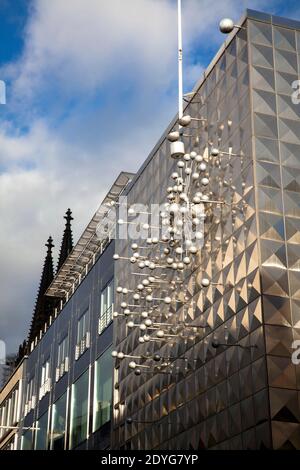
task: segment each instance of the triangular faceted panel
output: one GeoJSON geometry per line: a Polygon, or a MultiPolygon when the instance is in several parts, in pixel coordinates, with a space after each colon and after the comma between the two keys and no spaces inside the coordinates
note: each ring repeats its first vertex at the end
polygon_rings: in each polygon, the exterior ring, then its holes
{"type": "Polygon", "coordinates": [[[283,72],[276,72],[276,89],[277,93],[281,93],[289,96],[290,98],[291,92],[291,84],[298,79],[297,75],[295,74],[291,74],[283,72]]]}
{"type": "Polygon", "coordinates": [[[271,115],[275,115],[276,113],[276,97],[275,93],[267,91],[261,90],[253,90],[253,109],[255,112],[267,114],[271,115]]]}
{"type": "Polygon", "coordinates": [[[296,217],[300,217],[300,194],[296,192],[284,191],[284,197],[285,215],[287,216],[296,217]]]}
{"type": "Polygon", "coordinates": [[[248,284],[248,301],[251,302],[256,299],[260,295],[261,291],[260,278],[260,273],[258,268],[257,267],[255,272],[254,270],[250,275],[247,276],[248,284]]]}
{"type": "Polygon", "coordinates": [[[252,55],[252,64],[255,65],[264,67],[273,68],[274,66],[273,55],[273,51],[272,47],[268,47],[263,45],[252,45],[251,49],[252,55]]]}
{"type": "Polygon", "coordinates": [[[269,379],[269,383],[270,387],[286,388],[291,389],[296,389],[296,380],[295,367],[292,363],[290,357],[267,356],[268,373],[269,379]]]}
{"type": "Polygon", "coordinates": [[[271,325],[265,325],[266,346],[266,350],[267,354],[270,354],[276,356],[291,357],[292,351],[291,347],[293,340],[293,333],[291,328],[283,326],[271,325]]]}
{"type": "Polygon", "coordinates": [[[287,248],[288,264],[289,270],[300,272],[300,245],[296,244],[287,244],[287,248]]]}
{"type": "Polygon", "coordinates": [[[290,423],[278,421],[272,421],[272,426],[273,446],[274,450],[296,450],[300,448],[300,425],[296,423],[290,423]]]}
{"type": "Polygon", "coordinates": [[[300,219],[288,217],[285,218],[286,236],[286,240],[289,244],[290,243],[300,244],[300,219]]]}
{"type": "Polygon", "coordinates": [[[254,113],[254,125],[255,133],[260,136],[268,137],[273,138],[277,138],[278,133],[277,128],[277,122],[275,117],[266,114],[260,113],[254,113]]]}
{"type": "Polygon", "coordinates": [[[256,160],[265,161],[267,161],[275,163],[279,162],[279,152],[278,141],[276,140],[271,139],[262,137],[257,137],[255,140],[255,146],[256,160]]]}
{"type": "Polygon", "coordinates": [[[282,177],[283,189],[290,191],[300,192],[300,169],[285,167],[283,167],[282,172],[282,177]]]}
{"type": "Polygon", "coordinates": [[[272,28],[270,24],[268,24],[261,22],[250,21],[249,24],[249,33],[250,41],[253,43],[259,44],[263,44],[268,46],[272,46],[272,28]]]}
{"type": "Polygon", "coordinates": [[[273,268],[281,268],[286,269],[287,265],[286,249],[285,244],[269,240],[260,240],[261,258],[261,262],[263,266],[273,268]]]}
{"type": "Polygon", "coordinates": [[[289,286],[288,282],[287,271],[282,269],[271,267],[262,267],[261,271],[262,291],[263,293],[272,295],[287,296],[289,295],[289,286]]]}
{"type": "Polygon", "coordinates": [[[285,237],[284,226],[284,221],[282,216],[276,214],[268,213],[259,213],[259,220],[260,236],[263,238],[270,239],[278,241],[283,241],[285,237]]]}
{"type": "Polygon", "coordinates": [[[278,165],[266,162],[257,162],[255,166],[256,170],[256,174],[257,184],[264,186],[267,186],[276,188],[280,188],[281,184],[280,166],[278,165]]]}
{"type": "Polygon", "coordinates": [[[275,91],[275,86],[274,73],[272,69],[269,69],[257,66],[253,66],[252,71],[252,84],[253,88],[257,89],[262,90],[273,92],[275,91]]]}
{"type": "Polygon", "coordinates": [[[290,293],[293,298],[295,298],[300,299],[300,272],[298,271],[289,271],[290,287],[290,293]]]}
{"type": "Polygon", "coordinates": [[[260,297],[255,299],[255,301],[250,303],[248,307],[249,321],[249,331],[252,331],[251,332],[255,330],[262,325],[263,320],[262,317],[262,312],[261,301],[260,297]]]}
{"type": "Polygon", "coordinates": [[[278,27],[274,27],[273,29],[274,39],[274,47],[278,49],[288,50],[291,51],[295,51],[296,47],[295,31],[291,29],[282,28],[278,27]]]}
{"type": "Polygon", "coordinates": [[[263,295],[263,303],[264,319],[265,323],[270,324],[277,325],[281,325],[289,327],[291,326],[291,315],[290,300],[287,298],[275,296],[263,295]]]}
{"type": "Polygon", "coordinates": [[[300,168],[300,145],[296,145],[291,143],[282,143],[284,142],[280,143],[281,154],[282,164],[288,166],[296,168],[300,168]]]}
{"type": "Polygon", "coordinates": [[[279,118],[279,135],[281,140],[290,143],[299,145],[300,141],[300,122],[299,120],[295,120],[279,118]]]}
{"type": "Polygon", "coordinates": [[[281,214],[282,212],[282,198],[281,191],[277,189],[265,187],[259,187],[258,190],[258,199],[259,209],[262,211],[277,213],[281,214]]]}
{"type": "Polygon", "coordinates": [[[298,105],[293,104],[293,103],[290,96],[282,95],[277,95],[278,111],[278,115],[280,118],[296,120],[300,118],[300,110],[298,105]]]}
{"type": "Polygon", "coordinates": [[[297,73],[297,56],[295,53],[287,51],[277,49],[276,51],[275,49],[275,64],[276,70],[283,72],[292,73],[297,73]]]}

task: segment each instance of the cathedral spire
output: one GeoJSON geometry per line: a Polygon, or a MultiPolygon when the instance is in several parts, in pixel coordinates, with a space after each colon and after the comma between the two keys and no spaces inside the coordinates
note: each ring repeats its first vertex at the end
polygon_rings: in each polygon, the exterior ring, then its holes
{"type": "Polygon", "coordinates": [[[70,209],[68,209],[65,216],[64,217],[66,220],[65,228],[62,241],[60,252],[59,259],[57,267],[57,272],[58,272],[73,248],[73,239],[72,234],[71,221],[73,220],[72,213],[70,209]]]}
{"type": "Polygon", "coordinates": [[[47,247],[47,252],[45,260],[35,307],[30,328],[29,337],[29,344],[33,341],[48,320],[52,312],[53,308],[53,300],[45,296],[46,291],[50,285],[54,277],[52,250],[54,246],[52,237],[50,236],[45,246],[47,247]]]}

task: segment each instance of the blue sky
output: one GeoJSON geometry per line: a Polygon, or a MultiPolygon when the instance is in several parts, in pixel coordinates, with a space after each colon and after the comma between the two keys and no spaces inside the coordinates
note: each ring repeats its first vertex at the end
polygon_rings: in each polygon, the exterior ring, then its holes
{"type": "MultiPolygon", "coordinates": [[[[176,59],[176,0],[0,0],[0,78],[7,81],[7,104],[0,107],[0,215],[1,219],[0,244],[0,339],[6,340],[9,351],[13,351],[26,335],[31,317],[45,252],[44,244],[50,233],[54,237],[57,255],[64,225],[63,214],[69,206],[74,212],[74,234],[76,239],[95,211],[106,191],[121,170],[136,171],[144,160],[176,111],[177,64],[176,59]]],[[[183,0],[184,80],[185,92],[190,90],[225,39],[218,31],[218,22],[225,15],[237,20],[247,7],[300,20],[300,8],[297,1],[265,0],[183,0]]]]}

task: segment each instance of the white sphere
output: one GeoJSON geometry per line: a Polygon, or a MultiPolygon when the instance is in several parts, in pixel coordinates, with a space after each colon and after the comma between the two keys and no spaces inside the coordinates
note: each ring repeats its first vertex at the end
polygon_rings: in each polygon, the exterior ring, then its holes
{"type": "Polygon", "coordinates": [[[189,174],[193,173],[192,172],[191,168],[187,168],[183,171],[185,171],[185,174],[189,175],[189,174]]]}
{"type": "Polygon", "coordinates": [[[115,349],[113,352],[112,350],[111,356],[113,357],[117,357],[118,355],[118,353],[115,349]]]}
{"type": "Polygon", "coordinates": [[[127,307],[127,303],[126,302],[122,302],[121,304],[121,308],[123,308],[123,309],[127,307]]]}
{"type": "Polygon", "coordinates": [[[118,312],[114,312],[113,315],[114,318],[116,318],[120,315],[119,314],[118,312]]]}
{"type": "Polygon", "coordinates": [[[202,162],[203,160],[203,156],[202,156],[198,154],[197,156],[196,154],[195,161],[198,162],[202,162]]]}
{"type": "Polygon", "coordinates": [[[139,341],[138,339],[139,343],[143,344],[145,342],[144,337],[139,337],[139,341]]]}
{"type": "Polygon", "coordinates": [[[219,149],[215,148],[212,148],[210,154],[212,155],[210,156],[217,157],[219,154],[219,149]]]}
{"type": "Polygon", "coordinates": [[[137,252],[133,253],[133,255],[134,258],[139,258],[140,256],[141,255],[137,252]]]}
{"type": "Polygon", "coordinates": [[[200,171],[206,171],[207,166],[203,161],[199,166],[200,171]]]}
{"type": "Polygon", "coordinates": [[[117,225],[121,225],[124,224],[124,220],[122,219],[118,219],[117,223],[119,224],[117,225]]]}
{"type": "Polygon", "coordinates": [[[179,175],[178,174],[177,172],[173,172],[171,176],[171,178],[176,179],[177,179],[179,175]]]}
{"type": "Polygon", "coordinates": [[[184,127],[190,125],[190,124],[192,120],[191,116],[187,115],[185,115],[181,117],[178,122],[179,122],[180,125],[184,127]]]}
{"type": "Polygon", "coordinates": [[[123,289],[122,287],[117,287],[116,291],[119,293],[122,293],[123,289]]]}
{"type": "Polygon", "coordinates": [[[123,352],[118,352],[117,355],[118,359],[123,359],[125,355],[124,354],[123,352]]]}
{"type": "Polygon", "coordinates": [[[180,136],[179,132],[177,131],[175,131],[170,133],[169,132],[168,137],[167,137],[170,142],[174,142],[178,140],[180,136]]]}
{"type": "Polygon", "coordinates": [[[132,362],[129,362],[128,367],[132,369],[135,369],[136,367],[136,363],[134,361],[130,361],[132,362]]]}
{"type": "Polygon", "coordinates": [[[204,201],[209,201],[209,196],[207,195],[202,195],[201,200],[202,198],[202,201],[206,202],[204,201]]]}
{"type": "Polygon", "coordinates": [[[195,151],[191,151],[193,152],[190,152],[190,156],[193,161],[195,158],[196,158],[197,154],[195,151]]]}
{"type": "Polygon", "coordinates": [[[135,300],[139,300],[140,299],[140,295],[136,293],[133,295],[133,299],[135,300]]]}
{"type": "Polygon", "coordinates": [[[192,199],[193,203],[198,204],[202,201],[201,200],[199,197],[196,196],[192,199]]]}
{"type": "Polygon", "coordinates": [[[146,326],[149,327],[152,325],[152,320],[149,318],[147,318],[144,323],[145,323],[146,326]]]}
{"type": "Polygon", "coordinates": [[[143,318],[147,318],[148,316],[148,312],[146,311],[145,311],[141,312],[142,319],[143,318]]]}
{"type": "Polygon", "coordinates": [[[146,230],[150,229],[149,228],[149,224],[145,223],[146,224],[143,224],[142,228],[146,230]]]}
{"type": "Polygon", "coordinates": [[[207,287],[211,284],[210,283],[209,279],[205,278],[203,278],[201,282],[201,283],[203,287],[207,287]]]}
{"type": "Polygon", "coordinates": [[[139,328],[141,331],[145,331],[147,328],[147,327],[143,322],[139,327],[139,328]]]}
{"type": "Polygon", "coordinates": [[[167,264],[171,265],[174,261],[173,258],[169,257],[168,259],[167,257],[167,264]]]}
{"type": "Polygon", "coordinates": [[[193,180],[197,180],[199,177],[200,176],[199,173],[195,172],[193,173],[192,174],[192,178],[193,180]]]}
{"type": "Polygon", "coordinates": [[[183,157],[185,161],[190,161],[191,157],[190,159],[190,153],[189,155],[188,153],[183,156],[183,157]]]}
{"type": "Polygon", "coordinates": [[[169,304],[173,301],[172,300],[171,298],[167,296],[167,297],[164,298],[164,303],[169,304]]]}
{"type": "Polygon", "coordinates": [[[155,263],[151,262],[149,265],[149,268],[152,270],[154,270],[156,267],[155,263]]]}
{"type": "Polygon", "coordinates": [[[186,242],[185,243],[186,247],[188,247],[192,245],[192,241],[188,239],[184,241],[186,242]]]}
{"type": "Polygon", "coordinates": [[[133,208],[129,208],[128,210],[128,214],[130,215],[134,215],[135,213],[134,209],[133,208]]]}
{"type": "Polygon", "coordinates": [[[136,263],[137,259],[135,257],[131,257],[130,260],[130,261],[132,264],[136,263]]]}
{"type": "Polygon", "coordinates": [[[202,185],[207,186],[209,183],[209,179],[205,177],[201,179],[201,183],[202,185]]]}
{"type": "Polygon", "coordinates": [[[184,264],[181,262],[178,263],[178,268],[179,270],[183,270],[184,268],[184,264]]]}
{"type": "Polygon", "coordinates": [[[157,244],[159,241],[160,240],[156,237],[153,237],[152,240],[152,244],[157,244]]]}
{"type": "Polygon", "coordinates": [[[175,250],[176,253],[178,254],[182,254],[183,253],[183,249],[181,247],[177,247],[175,250]]]}
{"type": "Polygon", "coordinates": [[[178,168],[183,168],[185,166],[184,162],[180,161],[177,163],[178,168]]]}
{"type": "Polygon", "coordinates": [[[128,289],[127,288],[123,288],[122,291],[122,292],[124,295],[128,294],[128,289]]]}
{"type": "Polygon", "coordinates": [[[138,284],[137,289],[141,291],[145,288],[144,287],[142,284],[138,284]]]}
{"type": "Polygon", "coordinates": [[[129,328],[133,328],[135,325],[133,321],[129,321],[127,324],[128,329],[129,328]]]}
{"type": "Polygon", "coordinates": [[[197,247],[193,246],[192,246],[190,247],[189,248],[189,252],[193,254],[196,254],[198,250],[197,251],[197,247]]]}
{"type": "Polygon", "coordinates": [[[132,250],[134,250],[138,249],[138,244],[134,243],[131,245],[132,250]]]}
{"type": "Polygon", "coordinates": [[[146,297],[146,301],[148,302],[152,302],[153,298],[151,295],[147,295],[146,297]]]}
{"type": "Polygon", "coordinates": [[[121,257],[117,254],[114,254],[113,257],[114,260],[117,260],[121,257]]]}
{"type": "Polygon", "coordinates": [[[165,334],[163,330],[158,330],[156,334],[156,335],[158,338],[162,338],[166,335],[165,334]]]}
{"type": "Polygon", "coordinates": [[[172,267],[175,271],[178,267],[178,264],[175,262],[173,264],[172,262],[172,267]]]}
{"type": "Polygon", "coordinates": [[[142,283],[144,286],[148,286],[150,283],[148,279],[144,279],[142,282],[142,283]]]}
{"type": "Polygon", "coordinates": [[[220,31],[224,34],[227,34],[233,31],[234,27],[234,24],[232,20],[228,18],[225,18],[220,21],[219,26],[220,31]]]}
{"type": "Polygon", "coordinates": [[[144,341],[146,342],[150,341],[150,336],[148,335],[144,335],[144,341]]]}
{"type": "Polygon", "coordinates": [[[191,261],[189,257],[184,257],[183,259],[183,263],[187,265],[190,264],[191,261]]]}
{"type": "Polygon", "coordinates": [[[199,225],[200,223],[200,222],[199,218],[193,218],[192,222],[194,226],[195,225],[199,225]]]}
{"type": "Polygon", "coordinates": [[[200,239],[199,240],[203,239],[203,233],[201,232],[196,232],[195,235],[196,239],[200,239]]]}
{"type": "Polygon", "coordinates": [[[145,267],[145,263],[144,262],[140,262],[139,264],[139,268],[143,269],[145,267]]]}

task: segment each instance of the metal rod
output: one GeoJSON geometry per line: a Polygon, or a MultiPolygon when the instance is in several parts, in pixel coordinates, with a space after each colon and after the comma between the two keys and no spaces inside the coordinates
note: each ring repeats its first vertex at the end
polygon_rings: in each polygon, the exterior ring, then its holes
{"type": "MultiPolygon", "coordinates": [[[[183,115],[183,73],[182,64],[183,60],[182,41],[182,23],[181,4],[181,0],[178,0],[178,107],[178,118],[181,119],[183,115]]],[[[181,126],[179,126],[180,130],[181,126]]]]}

